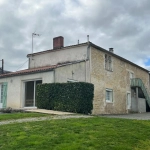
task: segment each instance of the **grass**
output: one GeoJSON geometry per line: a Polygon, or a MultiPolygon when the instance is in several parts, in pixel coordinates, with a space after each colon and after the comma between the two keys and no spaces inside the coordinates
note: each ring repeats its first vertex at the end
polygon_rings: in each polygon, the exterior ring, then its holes
{"type": "Polygon", "coordinates": [[[15,119],[19,119],[33,117],[37,117],[48,116],[48,114],[36,113],[29,113],[25,112],[23,113],[6,113],[0,114],[0,121],[10,120],[15,119]]]}
{"type": "Polygon", "coordinates": [[[0,149],[5,150],[43,150],[41,149],[48,150],[142,150],[150,150],[150,121],[134,120],[121,119],[107,118],[93,117],[95,118],[81,119],[69,119],[55,120],[35,122],[21,123],[5,125],[0,126],[0,149]]]}

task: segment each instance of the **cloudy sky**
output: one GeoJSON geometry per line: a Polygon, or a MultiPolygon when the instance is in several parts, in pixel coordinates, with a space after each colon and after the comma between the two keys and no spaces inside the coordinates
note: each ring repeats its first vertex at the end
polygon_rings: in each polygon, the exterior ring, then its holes
{"type": "Polygon", "coordinates": [[[106,49],[113,47],[115,53],[145,68],[150,68],[150,0],[0,0],[0,59],[4,59],[4,64],[5,70],[17,71],[28,67],[26,55],[32,52],[32,40],[31,36],[33,32],[40,34],[41,36],[34,38],[34,52],[52,49],[52,43],[53,37],[60,36],[64,37],[65,46],[77,44],[78,38],[81,44],[82,43],[87,41],[87,35],[90,35],[90,41],[95,44],[106,49]]]}

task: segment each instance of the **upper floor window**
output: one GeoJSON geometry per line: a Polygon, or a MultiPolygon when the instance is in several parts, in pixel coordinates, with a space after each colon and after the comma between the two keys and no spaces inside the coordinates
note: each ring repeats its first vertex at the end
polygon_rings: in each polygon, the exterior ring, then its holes
{"type": "Polygon", "coordinates": [[[130,79],[134,78],[134,73],[133,72],[129,72],[130,79]]]}
{"type": "Polygon", "coordinates": [[[105,55],[105,69],[111,71],[112,71],[112,57],[106,54],[105,55]]]}

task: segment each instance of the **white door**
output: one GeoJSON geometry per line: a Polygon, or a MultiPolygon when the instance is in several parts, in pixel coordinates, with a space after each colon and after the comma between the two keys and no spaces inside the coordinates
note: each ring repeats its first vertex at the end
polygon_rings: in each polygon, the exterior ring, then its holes
{"type": "Polygon", "coordinates": [[[127,93],[127,109],[131,109],[131,94],[129,93],[127,93]]]}
{"type": "Polygon", "coordinates": [[[0,84],[0,107],[1,109],[3,105],[2,98],[2,84],[0,84]]]}

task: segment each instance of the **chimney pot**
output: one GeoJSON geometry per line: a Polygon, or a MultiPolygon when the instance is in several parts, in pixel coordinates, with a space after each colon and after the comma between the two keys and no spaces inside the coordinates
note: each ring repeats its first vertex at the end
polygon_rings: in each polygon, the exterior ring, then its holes
{"type": "Polygon", "coordinates": [[[113,48],[109,48],[109,52],[112,52],[113,54],[114,50],[113,48]]]}
{"type": "Polygon", "coordinates": [[[53,49],[61,48],[64,47],[64,38],[61,36],[53,38],[53,49]]]}
{"type": "Polygon", "coordinates": [[[87,42],[89,42],[89,35],[87,35],[87,42]]]}

